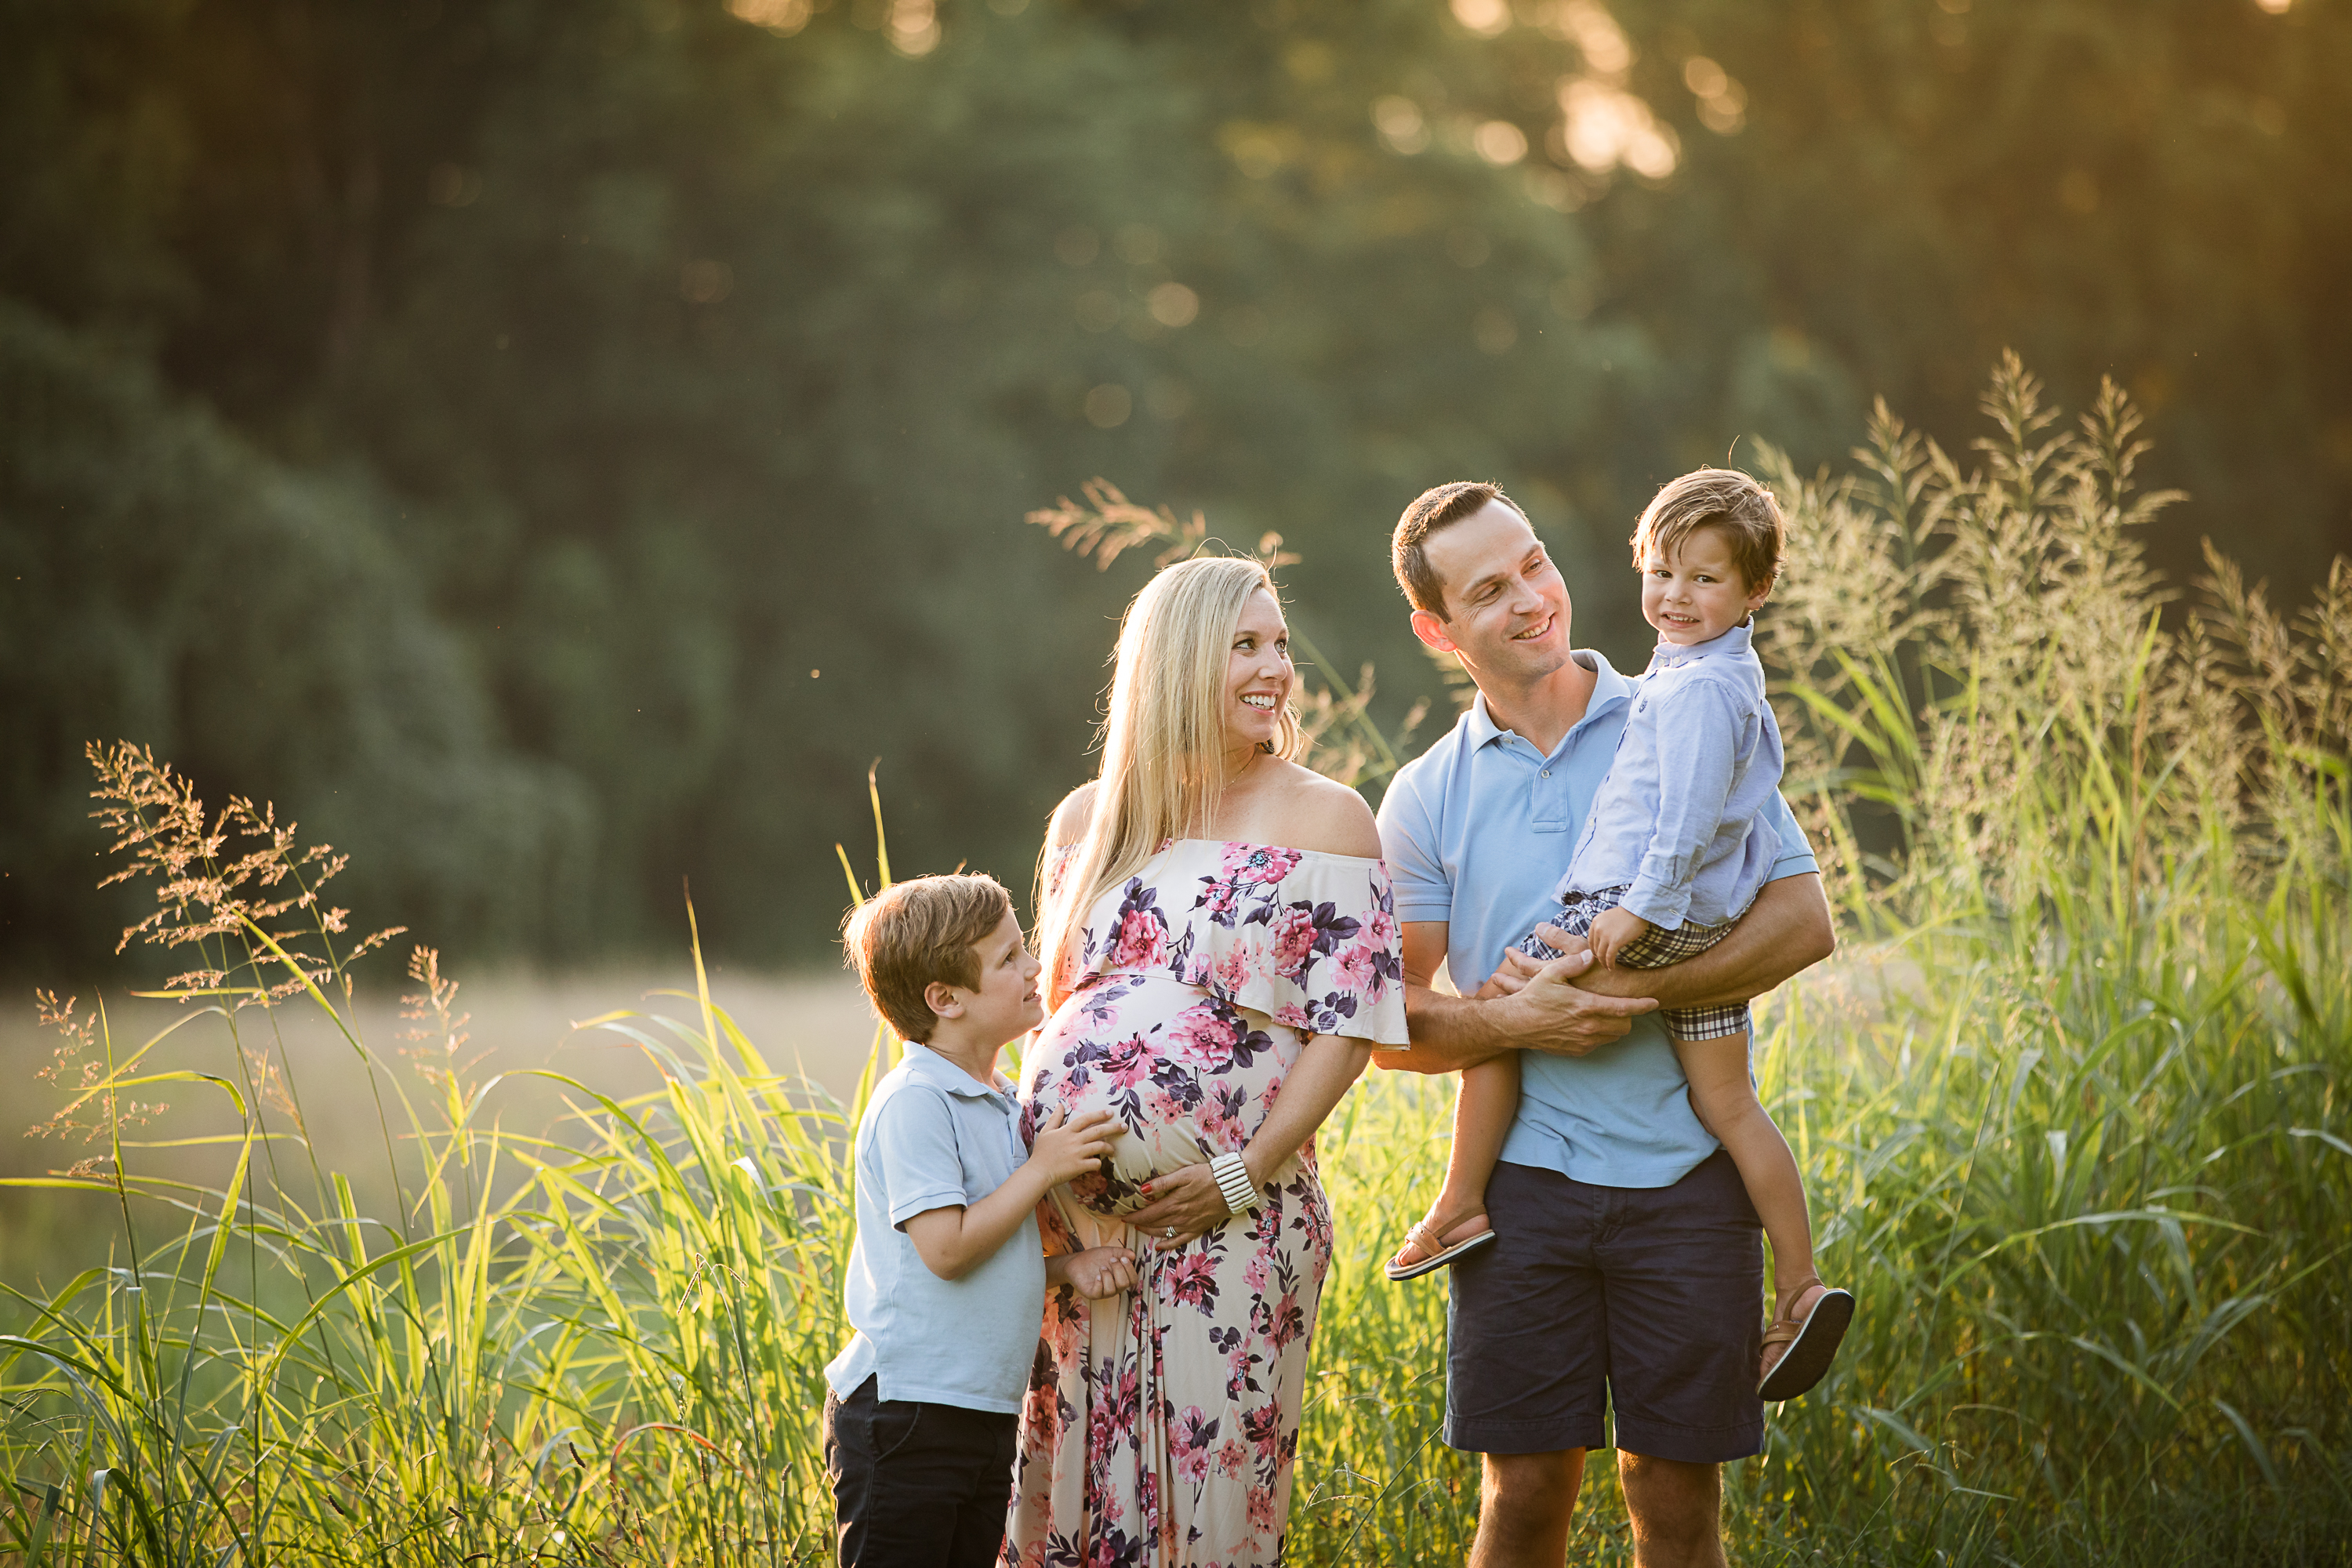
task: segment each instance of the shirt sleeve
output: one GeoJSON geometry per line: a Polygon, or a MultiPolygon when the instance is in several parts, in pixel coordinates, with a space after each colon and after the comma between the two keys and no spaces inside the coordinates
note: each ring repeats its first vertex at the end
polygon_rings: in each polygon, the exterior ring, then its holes
{"type": "Polygon", "coordinates": [[[1774,791],[1759,822],[1757,831],[1773,831],[1779,841],[1778,856],[1765,879],[1767,882],[1798,875],[1815,874],[1819,871],[1817,858],[1808,837],[1780,791],[1774,791]]]}
{"type": "Polygon", "coordinates": [[[1719,685],[1697,679],[1657,693],[1656,733],[1674,742],[1660,748],[1655,819],[1633,880],[1621,900],[1622,908],[1659,928],[1680,926],[1688,910],[1699,859],[1717,837],[1734,781],[1738,742],[1747,719],[1719,685]]]}
{"type": "Polygon", "coordinates": [[[1435,825],[1410,773],[1399,775],[1385,795],[1377,818],[1383,855],[1391,880],[1396,918],[1402,922],[1449,921],[1453,889],[1444,868],[1435,825]]]}
{"type": "Polygon", "coordinates": [[[883,1201],[891,1226],[902,1229],[909,1218],[932,1209],[967,1205],[952,1113],[944,1095],[930,1088],[909,1085],[901,1088],[878,1109],[874,1121],[872,1173],[881,1181],[883,1201]]]}

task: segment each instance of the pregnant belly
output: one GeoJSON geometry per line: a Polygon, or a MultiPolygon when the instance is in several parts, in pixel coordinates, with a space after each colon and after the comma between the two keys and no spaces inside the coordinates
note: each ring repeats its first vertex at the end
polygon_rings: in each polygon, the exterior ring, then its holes
{"type": "Polygon", "coordinates": [[[1105,1170],[1070,1184],[1076,1200],[1097,1214],[1116,1217],[1142,1205],[1142,1182],[1246,1146],[1297,1049],[1296,1037],[1186,987],[1153,987],[1175,993],[1178,1006],[1150,1009],[1160,1023],[1127,1023],[1141,1000],[1130,993],[1118,1007],[1065,1005],[1032,1048],[1029,1096],[1033,1128],[1058,1110],[1071,1117],[1108,1110],[1123,1129],[1105,1170]],[[1291,1048],[1282,1051],[1276,1036],[1286,1038],[1291,1048]]]}

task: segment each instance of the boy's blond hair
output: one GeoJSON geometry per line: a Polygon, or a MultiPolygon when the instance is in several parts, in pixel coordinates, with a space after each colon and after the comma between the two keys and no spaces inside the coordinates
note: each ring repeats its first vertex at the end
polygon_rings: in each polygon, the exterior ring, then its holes
{"type": "Polygon", "coordinates": [[[1645,508],[1631,538],[1634,566],[1640,570],[1652,548],[1670,562],[1685,542],[1702,528],[1720,528],[1749,592],[1772,586],[1780,568],[1786,536],[1785,520],[1772,493],[1752,477],[1736,470],[1703,468],[1669,481],[1645,508]]]}
{"type": "Polygon", "coordinates": [[[976,946],[996,930],[1013,906],[1007,889],[986,874],[933,875],[897,883],[856,906],[845,919],[843,937],[846,957],[876,1009],[902,1039],[920,1043],[929,1041],[938,1019],[924,994],[934,981],[974,991],[980,984],[981,958],[976,946]]]}

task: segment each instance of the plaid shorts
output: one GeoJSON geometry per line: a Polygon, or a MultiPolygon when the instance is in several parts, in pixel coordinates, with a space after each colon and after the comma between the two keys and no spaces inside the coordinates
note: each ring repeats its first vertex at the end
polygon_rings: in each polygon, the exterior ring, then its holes
{"type": "MultiPolygon", "coordinates": [[[[1619,952],[1616,962],[1629,968],[1659,969],[1702,953],[1721,941],[1735,925],[1738,916],[1718,925],[1686,924],[1670,929],[1654,927],[1619,952]]],[[[1751,1027],[1750,1009],[1745,1002],[1707,1007],[1661,1009],[1660,1016],[1670,1035],[1677,1040],[1696,1041],[1745,1033],[1751,1027]]],[[[1622,886],[1570,895],[1550,922],[1573,935],[1585,935],[1599,914],[1617,906],[1628,887],[1622,886]]],[[[1558,958],[1562,954],[1531,933],[1516,944],[1517,951],[1539,959],[1558,958]]]]}

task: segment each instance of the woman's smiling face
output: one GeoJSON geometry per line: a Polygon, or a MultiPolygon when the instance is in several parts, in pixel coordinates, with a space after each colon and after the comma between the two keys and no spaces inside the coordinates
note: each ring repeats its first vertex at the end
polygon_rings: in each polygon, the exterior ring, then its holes
{"type": "Polygon", "coordinates": [[[1289,654],[1286,624],[1273,595],[1261,588],[1246,600],[1231,637],[1225,683],[1224,721],[1228,743],[1234,747],[1255,746],[1276,740],[1280,733],[1282,714],[1288,702],[1297,676],[1289,654]]]}

